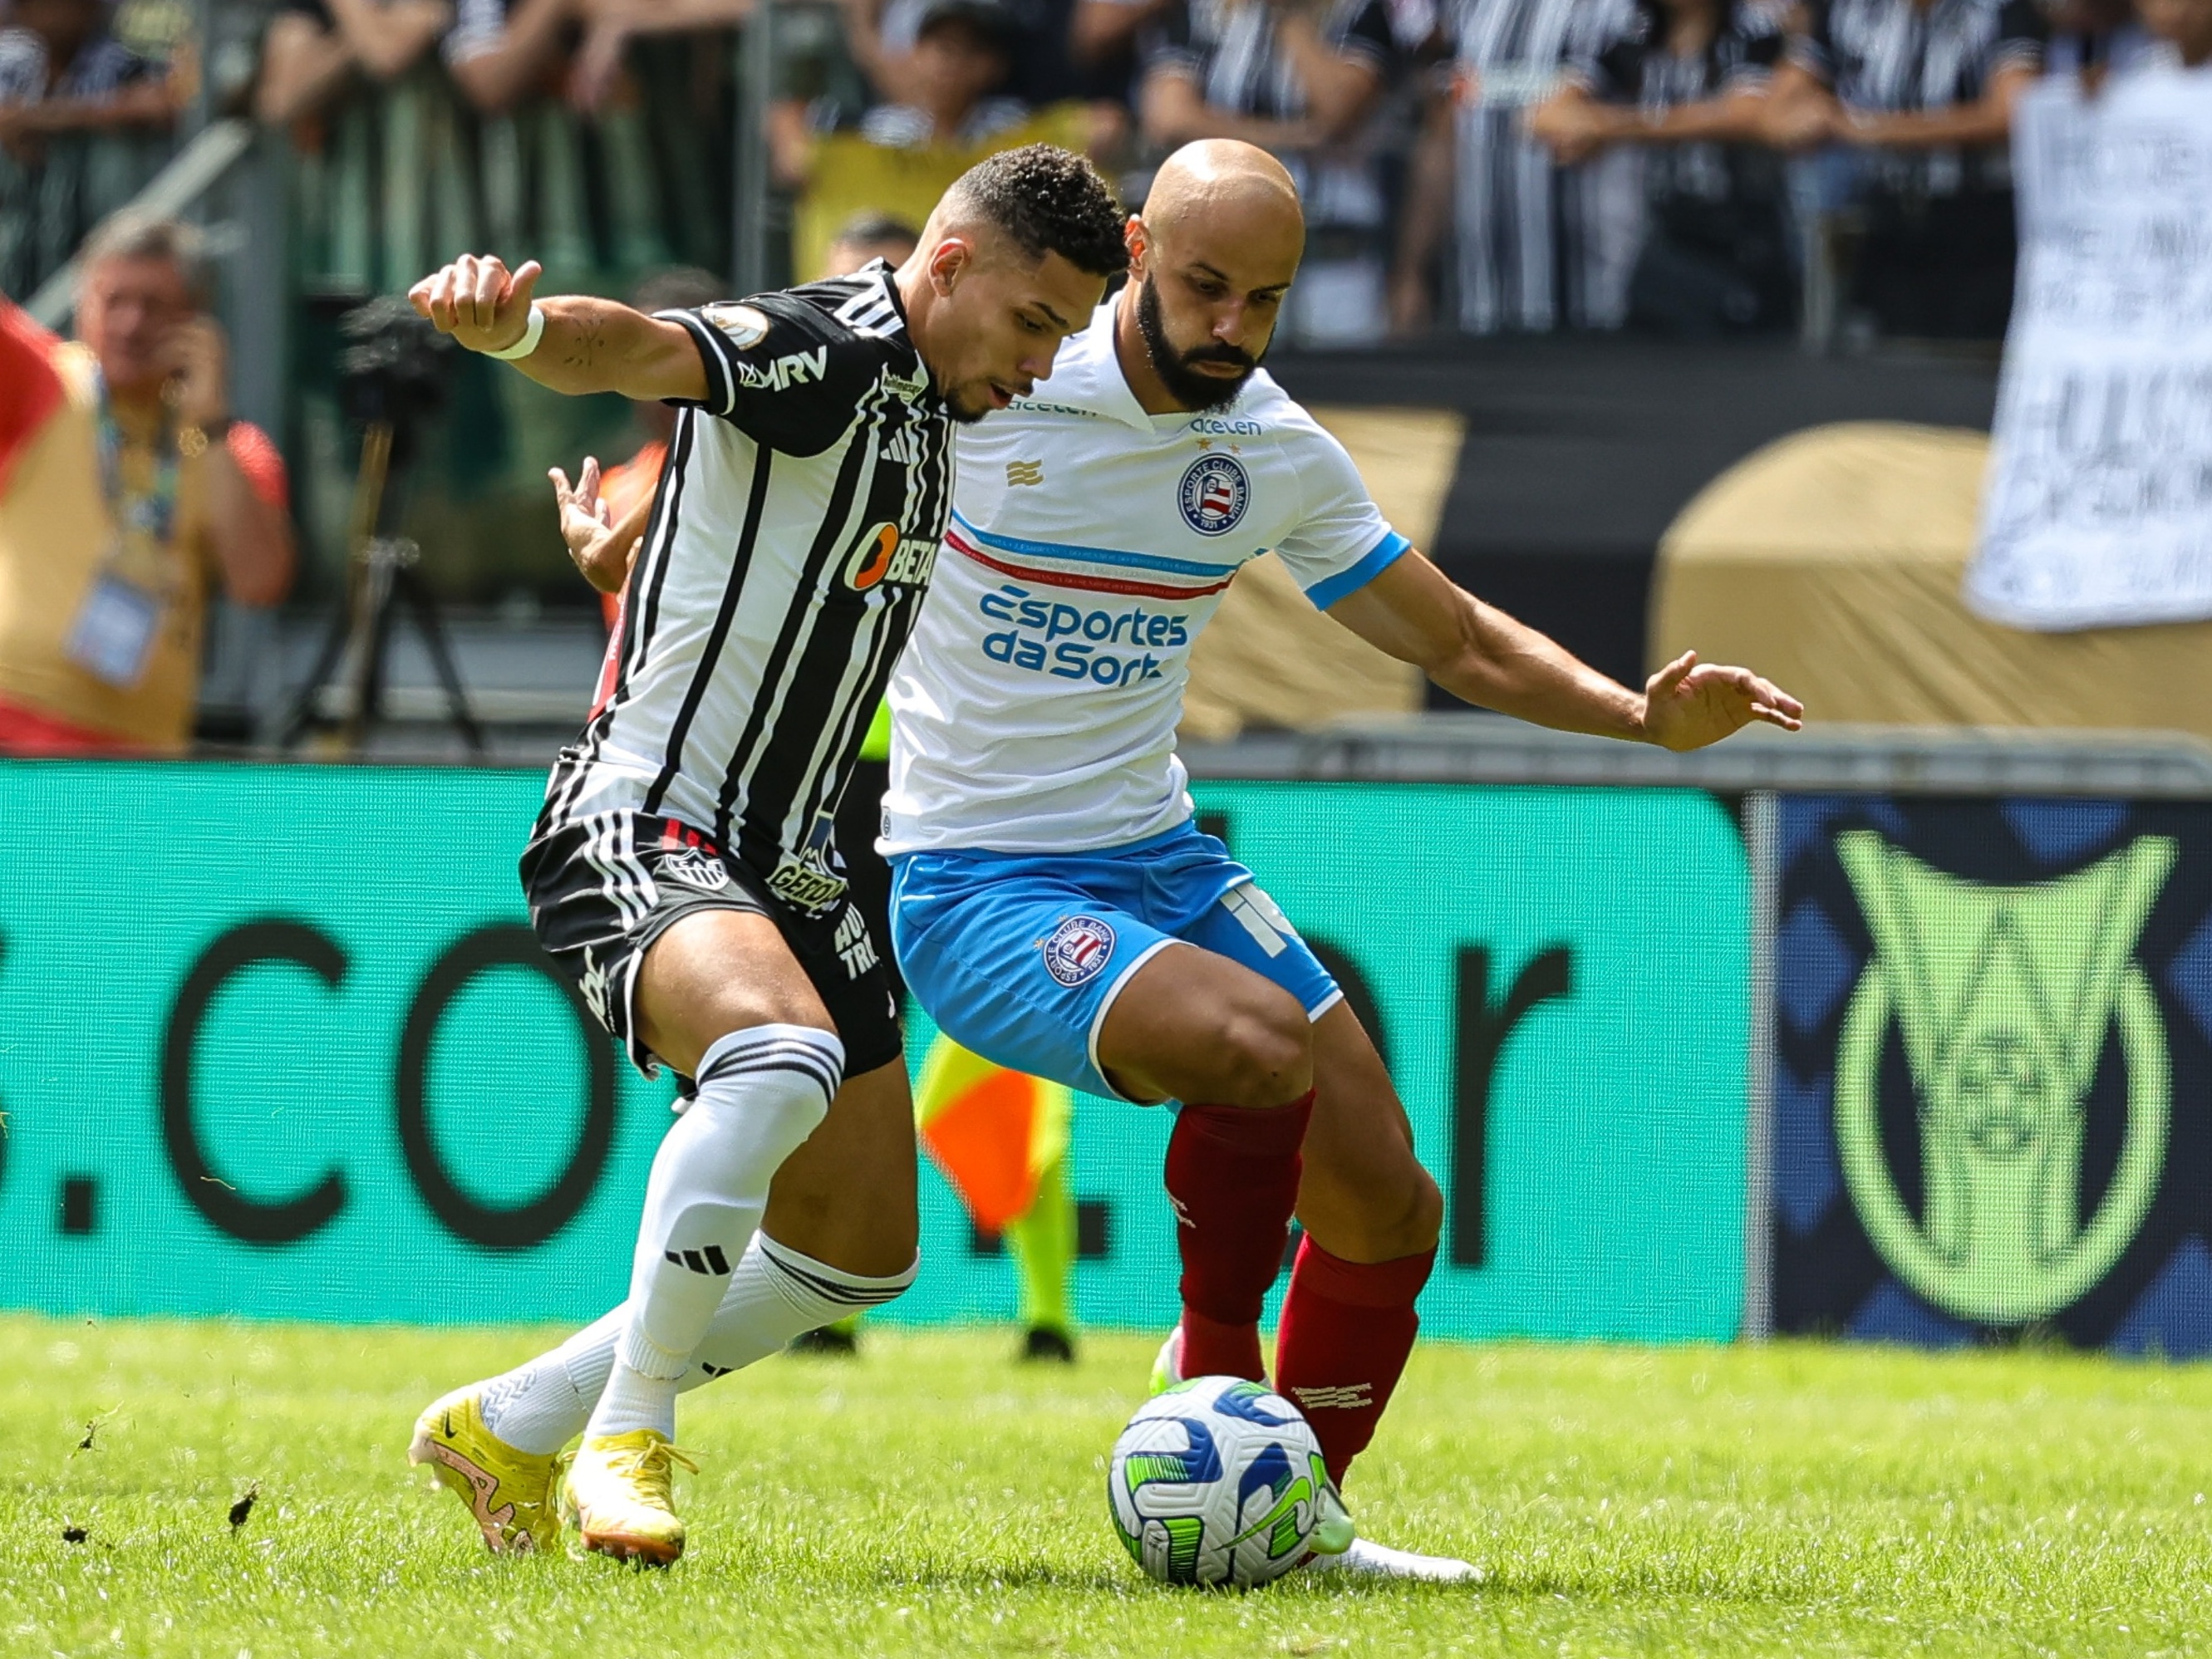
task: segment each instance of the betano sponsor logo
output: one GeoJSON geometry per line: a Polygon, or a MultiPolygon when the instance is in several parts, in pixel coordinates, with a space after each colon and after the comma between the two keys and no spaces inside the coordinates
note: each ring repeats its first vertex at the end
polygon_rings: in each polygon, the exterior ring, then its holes
{"type": "Polygon", "coordinates": [[[862,592],[887,581],[894,586],[927,586],[933,571],[939,543],[923,538],[902,538],[896,526],[883,522],[866,532],[846,559],[844,580],[848,588],[862,592]]]}
{"type": "Polygon", "coordinates": [[[1153,650],[1176,651],[1188,647],[1190,636],[1187,619],[1182,615],[1152,610],[1141,604],[1086,611],[1076,605],[1036,599],[1018,585],[1006,584],[983,595],[977,608],[990,621],[1014,625],[986,636],[982,650],[990,659],[1032,672],[1107,686],[1159,679],[1166,660],[1151,654],[1153,650]],[[1115,647],[1142,651],[1142,655],[1119,656],[1115,647]]]}

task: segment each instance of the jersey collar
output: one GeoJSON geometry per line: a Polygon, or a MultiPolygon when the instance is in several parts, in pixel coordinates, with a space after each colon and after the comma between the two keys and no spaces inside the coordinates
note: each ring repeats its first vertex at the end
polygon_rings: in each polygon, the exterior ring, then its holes
{"type": "Polygon", "coordinates": [[[1142,408],[1122,369],[1115,347],[1118,295],[1108,298],[1096,310],[1089,327],[1064,343],[1052,375],[1032,392],[1033,399],[1079,409],[1148,434],[1152,430],[1151,416],[1142,408]]]}

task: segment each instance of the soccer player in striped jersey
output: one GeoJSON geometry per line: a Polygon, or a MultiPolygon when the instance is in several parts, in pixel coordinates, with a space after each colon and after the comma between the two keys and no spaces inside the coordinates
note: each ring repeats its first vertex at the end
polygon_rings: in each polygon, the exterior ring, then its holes
{"type": "Polygon", "coordinates": [[[1411,1352],[1443,1210],[1437,1187],[1415,1158],[1407,1117],[1369,1034],[1294,927],[1218,842],[1197,831],[1174,738],[1193,645],[1240,565],[1272,549],[1319,609],[1464,700],[1554,727],[1692,749],[1758,720],[1796,729],[1801,706],[1750,672],[1679,659],[1632,691],[1456,587],[1383,521],[1343,449],[1258,368],[1306,243],[1302,210],[1288,173],[1261,149],[1219,139],[1187,146],[1165,161],[1129,234],[1132,280],[1063,352],[1051,380],[959,444],[960,482],[935,589],[891,686],[895,740],[883,847],[895,867],[891,923],[900,965],[915,997],[953,1040],[997,1063],[1111,1098],[1180,1103],[1164,1167],[1182,1262],[1182,1314],[1155,1378],[1264,1374],[1258,1322],[1295,1214],[1305,1231],[1280,1313],[1273,1385],[1306,1412],[1331,1474],[1315,1548],[1338,1570],[1445,1581],[1473,1576],[1468,1564],[1383,1548],[1358,1536],[1335,1486],[1368,1443],[1411,1352]]]}
{"type": "Polygon", "coordinates": [[[831,825],[851,767],[928,584],[950,507],[952,426],[1004,408],[1048,373],[1060,340],[1081,327],[1127,256],[1111,194],[1080,157],[1038,144],[985,160],[950,189],[906,263],[752,299],[652,316],[585,295],[532,299],[538,268],[469,255],[416,284],[410,297],[441,331],[560,392],[669,399],[681,410],[595,712],[556,767],[520,871],[538,934],[641,1070],[674,1069],[692,1097],[652,1166],[626,1304],[562,1350],[505,1376],[457,1390],[425,1410],[410,1451],[465,1499],[494,1548],[541,1547],[552,1535],[547,1503],[554,1456],[589,1413],[558,1498],[589,1549],[660,1564],[676,1559],[685,1541],[670,1490],[678,1387],[775,1351],[799,1331],[896,1296],[913,1278],[915,1238],[913,1114],[896,1017],[875,944],[850,900],[831,825]],[[743,1338],[705,1349],[710,1325],[738,1309],[743,1338]]]}

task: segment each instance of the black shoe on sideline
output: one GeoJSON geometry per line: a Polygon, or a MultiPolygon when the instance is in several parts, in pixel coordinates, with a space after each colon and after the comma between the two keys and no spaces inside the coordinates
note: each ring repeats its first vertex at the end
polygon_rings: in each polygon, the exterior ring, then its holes
{"type": "Polygon", "coordinates": [[[1073,1343],[1066,1333],[1052,1328],[1038,1327],[1029,1329],[1025,1336],[1022,1357],[1024,1361],[1073,1364],[1076,1357],[1073,1343]]]}

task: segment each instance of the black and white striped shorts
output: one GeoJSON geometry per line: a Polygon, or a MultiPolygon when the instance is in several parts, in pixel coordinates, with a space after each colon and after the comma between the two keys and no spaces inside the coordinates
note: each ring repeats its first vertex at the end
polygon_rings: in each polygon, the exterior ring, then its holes
{"type": "Polygon", "coordinates": [[[591,1009],[647,1076],[657,1075],[659,1062],[639,1036],[634,1006],[638,972],[651,945],[674,923],[694,913],[720,909],[757,913],[772,921],[823,1002],[846,1051],[845,1075],[854,1078],[903,1057],[898,1012],[876,943],[848,894],[818,916],[799,912],[770,892],[763,877],[741,860],[720,853],[701,832],[674,819],[644,813],[612,812],[582,818],[532,839],[521,857],[520,873],[535,931],[550,956],[574,980],[591,1009]]]}

